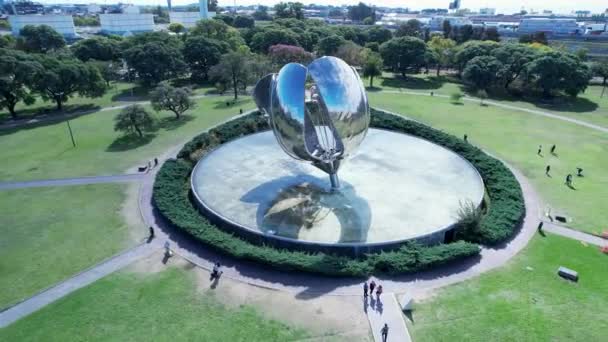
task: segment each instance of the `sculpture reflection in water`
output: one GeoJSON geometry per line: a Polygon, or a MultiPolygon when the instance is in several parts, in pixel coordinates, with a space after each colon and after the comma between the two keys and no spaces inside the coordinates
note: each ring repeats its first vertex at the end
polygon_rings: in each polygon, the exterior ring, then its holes
{"type": "Polygon", "coordinates": [[[296,159],[309,162],[330,175],[332,189],[338,189],[340,185],[337,173],[342,161],[358,147],[366,135],[370,121],[369,105],[364,87],[356,70],[337,57],[322,57],[312,62],[308,67],[295,63],[290,63],[282,67],[278,74],[269,74],[258,81],[254,90],[254,99],[260,111],[267,115],[272,129],[279,144],[288,155],[296,159]]]}
{"type": "Polygon", "coordinates": [[[371,211],[366,200],[358,196],[355,190],[351,185],[347,184],[339,191],[325,191],[321,179],[308,175],[298,175],[276,179],[269,183],[261,184],[241,198],[243,202],[258,203],[257,224],[265,233],[287,238],[297,239],[307,235],[307,230],[329,225],[333,225],[332,221],[337,223],[340,228],[340,236],[331,236],[331,240],[342,243],[361,243],[366,241],[371,221],[371,211]]]}

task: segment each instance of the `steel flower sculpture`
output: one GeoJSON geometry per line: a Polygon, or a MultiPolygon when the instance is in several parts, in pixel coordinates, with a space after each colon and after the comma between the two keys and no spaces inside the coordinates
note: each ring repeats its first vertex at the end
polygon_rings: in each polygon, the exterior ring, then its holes
{"type": "Polygon", "coordinates": [[[364,87],[356,70],[337,57],[322,57],[314,61],[306,67],[297,63],[289,63],[282,67],[278,74],[269,74],[258,81],[254,90],[254,98],[259,110],[268,115],[270,125],[279,144],[288,155],[296,159],[310,162],[320,169],[329,174],[332,188],[336,189],[340,187],[337,173],[342,161],[356,149],[365,137],[370,121],[369,106],[364,87]]]}

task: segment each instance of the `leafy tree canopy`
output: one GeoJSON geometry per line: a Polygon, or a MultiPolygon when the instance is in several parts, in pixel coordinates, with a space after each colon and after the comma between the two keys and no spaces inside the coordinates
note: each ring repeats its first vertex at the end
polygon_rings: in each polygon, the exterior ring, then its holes
{"type": "Polygon", "coordinates": [[[21,29],[17,47],[27,52],[42,53],[60,49],[66,46],[65,38],[51,27],[47,25],[27,25],[21,29]]]}

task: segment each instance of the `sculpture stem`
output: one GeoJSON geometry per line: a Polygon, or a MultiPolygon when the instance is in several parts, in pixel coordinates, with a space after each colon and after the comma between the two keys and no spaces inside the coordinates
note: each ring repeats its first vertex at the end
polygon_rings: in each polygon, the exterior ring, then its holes
{"type": "Polygon", "coordinates": [[[340,184],[339,179],[337,175],[337,173],[332,173],[330,174],[329,174],[331,185],[332,191],[340,188],[340,184]]]}

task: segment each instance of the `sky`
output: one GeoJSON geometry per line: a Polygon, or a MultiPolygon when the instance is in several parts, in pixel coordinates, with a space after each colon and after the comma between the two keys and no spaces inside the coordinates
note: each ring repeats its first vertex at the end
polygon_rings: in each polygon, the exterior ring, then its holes
{"type": "MultiPolygon", "coordinates": [[[[461,0],[461,8],[467,8],[474,10],[484,7],[496,8],[497,13],[502,13],[509,14],[520,11],[523,5],[527,11],[534,10],[540,12],[545,9],[551,10],[555,13],[568,14],[576,10],[589,10],[595,13],[604,12],[608,6],[608,1],[604,0],[490,0],[461,0]]],[[[413,10],[417,10],[425,8],[447,8],[450,0],[372,0],[364,0],[363,3],[373,4],[377,6],[398,7],[409,8],[413,10]]],[[[119,2],[118,0],[37,0],[43,3],[92,3],[109,4],[119,2]]],[[[303,3],[313,3],[327,5],[349,5],[358,3],[358,0],[298,0],[303,3]]],[[[271,6],[281,1],[279,0],[236,0],[236,5],[250,5],[261,4],[271,6]]],[[[166,0],[120,0],[121,2],[142,5],[166,5],[166,0]]],[[[173,5],[182,5],[194,3],[197,0],[172,0],[173,5]]],[[[220,6],[234,5],[235,0],[219,0],[220,6]]],[[[285,1],[299,1],[297,0],[282,0],[285,1]]]]}

